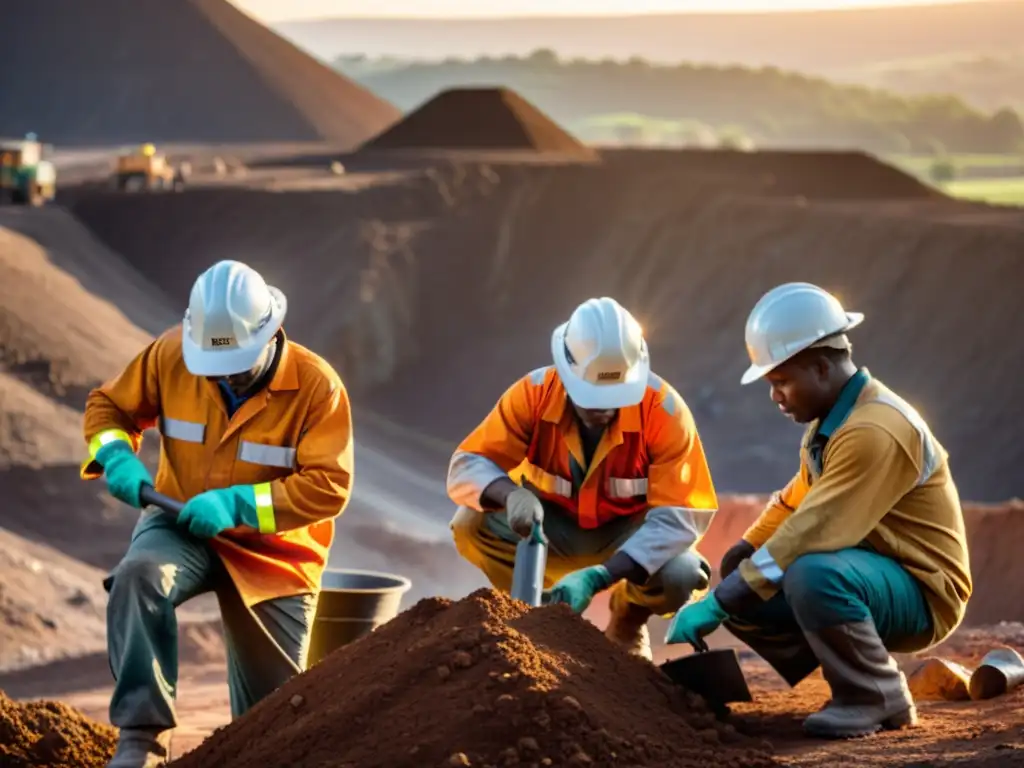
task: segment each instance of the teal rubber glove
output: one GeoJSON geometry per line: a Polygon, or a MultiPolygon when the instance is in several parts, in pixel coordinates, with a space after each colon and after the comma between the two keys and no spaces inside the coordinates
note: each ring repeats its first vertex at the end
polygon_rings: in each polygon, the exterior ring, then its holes
{"type": "Polygon", "coordinates": [[[543,593],[542,598],[543,604],[553,604],[560,603],[567,604],[577,613],[582,613],[590,604],[595,595],[612,585],[612,575],[604,565],[598,565],[571,572],[555,583],[551,589],[543,593]]]}
{"type": "Polygon", "coordinates": [[[103,468],[109,493],[117,499],[138,509],[142,508],[143,504],[138,496],[143,485],[153,486],[154,482],[149,471],[143,463],[135,454],[130,444],[122,440],[115,440],[105,445],[96,452],[95,459],[103,468]]]}
{"type": "Polygon", "coordinates": [[[685,606],[677,612],[671,622],[665,638],[665,644],[689,643],[697,650],[707,649],[703,638],[718,628],[729,615],[722,607],[713,591],[702,600],[685,606]]]}
{"type": "Polygon", "coordinates": [[[187,527],[191,534],[200,538],[211,538],[218,535],[224,531],[245,524],[258,530],[255,491],[252,485],[238,485],[222,489],[215,489],[199,494],[188,501],[178,516],[177,521],[180,526],[187,527]]]}

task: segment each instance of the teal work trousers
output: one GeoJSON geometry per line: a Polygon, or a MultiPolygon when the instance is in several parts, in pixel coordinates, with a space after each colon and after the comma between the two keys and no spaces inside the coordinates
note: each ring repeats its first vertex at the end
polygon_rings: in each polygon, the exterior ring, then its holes
{"type": "Polygon", "coordinates": [[[175,702],[178,678],[178,628],[175,609],[187,600],[206,592],[214,592],[219,600],[228,658],[228,680],[232,717],[238,717],[289,679],[305,669],[311,628],[317,601],[315,595],[305,594],[262,602],[247,608],[221,561],[209,544],[178,527],[173,515],[154,508],[143,511],[126,554],[103,583],[109,594],[107,610],[108,656],[115,683],[108,716],[115,727],[168,729],[176,726],[175,702]]]}
{"type": "Polygon", "coordinates": [[[851,548],[829,553],[814,553],[801,556],[786,571],[780,592],[753,610],[730,618],[723,625],[765,660],[791,685],[795,685],[817,669],[819,663],[804,635],[827,627],[872,620],[886,648],[891,651],[912,652],[927,647],[933,634],[931,614],[918,582],[896,561],[865,548],[851,548]]]}

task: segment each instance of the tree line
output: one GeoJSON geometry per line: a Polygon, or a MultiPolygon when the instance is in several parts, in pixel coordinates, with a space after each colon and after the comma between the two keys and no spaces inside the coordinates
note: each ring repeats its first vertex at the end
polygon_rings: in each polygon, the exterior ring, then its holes
{"type": "Polygon", "coordinates": [[[1024,124],[1019,113],[1009,105],[986,112],[951,94],[908,96],[868,87],[842,84],[773,67],[716,66],[695,64],[659,65],[635,57],[629,60],[565,60],[546,48],[525,57],[490,57],[428,61],[342,57],[334,63],[339,70],[405,110],[414,108],[443,89],[462,86],[502,85],[513,89],[585,140],[604,138],[602,131],[638,138],[646,127],[660,132],[662,139],[685,142],[703,127],[734,136],[742,133],[754,146],[858,147],[878,153],[1024,153],[1024,124]]]}

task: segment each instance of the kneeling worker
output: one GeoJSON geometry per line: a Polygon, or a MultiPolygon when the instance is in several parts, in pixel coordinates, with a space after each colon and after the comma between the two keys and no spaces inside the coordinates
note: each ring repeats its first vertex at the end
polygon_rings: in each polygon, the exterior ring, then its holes
{"type": "Polygon", "coordinates": [[[717,498],[691,411],[672,387],[650,371],[648,350],[639,323],[612,298],[586,300],[551,336],[554,365],[537,369],[511,386],[480,425],[459,446],[451,459],[447,484],[450,497],[460,507],[451,523],[456,547],[465,559],[482,570],[495,589],[510,592],[517,540],[530,534],[534,523],[541,523],[549,542],[545,601],[566,603],[582,614],[597,593],[613,587],[607,636],[636,654],[651,659],[647,622],[652,614],[670,615],[709,583],[710,566],[693,548],[717,511],[717,498]]]}
{"type": "Polygon", "coordinates": [[[833,694],[830,703],[803,723],[808,734],[829,738],[853,737],[916,723],[916,709],[905,679],[889,652],[916,652],[943,641],[963,619],[972,584],[962,511],[945,450],[915,409],[864,369],[853,365],[847,332],[862,322],[863,314],[845,312],[837,299],[818,287],[804,283],[787,283],[767,292],[752,310],[745,331],[751,365],[741,382],[767,379],[774,403],[794,421],[808,425],[801,447],[799,471],[722,561],[722,582],[703,600],[682,609],[672,621],[666,641],[695,643],[722,624],[770,663],[793,686],[820,666],[833,694]]]}
{"type": "Polygon", "coordinates": [[[353,469],[352,423],[347,392],[335,371],[316,354],[286,339],[282,326],[286,311],[285,296],[242,262],[219,261],[195,281],[184,320],[147,346],[118,376],[89,394],[83,426],[90,456],[81,472],[85,480],[104,475],[111,495],[139,509],[144,485],[186,504],[179,516],[149,506],[142,512],[125,555],[106,580],[108,653],[115,682],[109,721],[121,730],[111,768],[135,768],[164,765],[176,719],[174,705],[178,672],[176,607],[198,594],[214,590],[219,600],[228,650],[228,678],[232,716],[236,718],[305,667],[311,627],[334,526],[349,498],[353,469]],[[145,429],[158,425],[163,441],[156,482],[136,455],[145,429]]]}

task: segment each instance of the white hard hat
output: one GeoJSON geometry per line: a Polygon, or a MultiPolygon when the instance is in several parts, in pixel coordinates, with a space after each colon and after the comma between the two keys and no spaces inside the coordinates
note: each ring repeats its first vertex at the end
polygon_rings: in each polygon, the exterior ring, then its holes
{"type": "Polygon", "coordinates": [[[816,346],[832,346],[838,348],[848,348],[848,341],[843,334],[861,323],[865,317],[862,313],[845,311],[836,297],[819,287],[809,283],[794,282],[780,285],[765,293],[751,311],[746,324],[745,341],[751,364],[740,380],[743,385],[752,383],[803,350],[816,346]]]}
{"type": "Polygon", "coordinates": [[[247,265],[237,261],[225,260],[215,264],[199,276],[193,285],[188,308],[184,316],[182,340],[183,356],[187,368],[194,376],[229,376],[246,372],[256,365],[261,355],[282,325],[287,309],[287,300],[280,290],[267,285],[261,275],[247,265]]]}
{"type": "Polygon", "coordinates": [[[637,404],[642,400],[648,381],[650,366],[648,348],[640,325],[633,316],[612,298],[590,298],[575,310],[568,321],[555,329],[550,340],[556,369],[570,398],[579,407],[587,409],[617,409],[637,404]]]}

